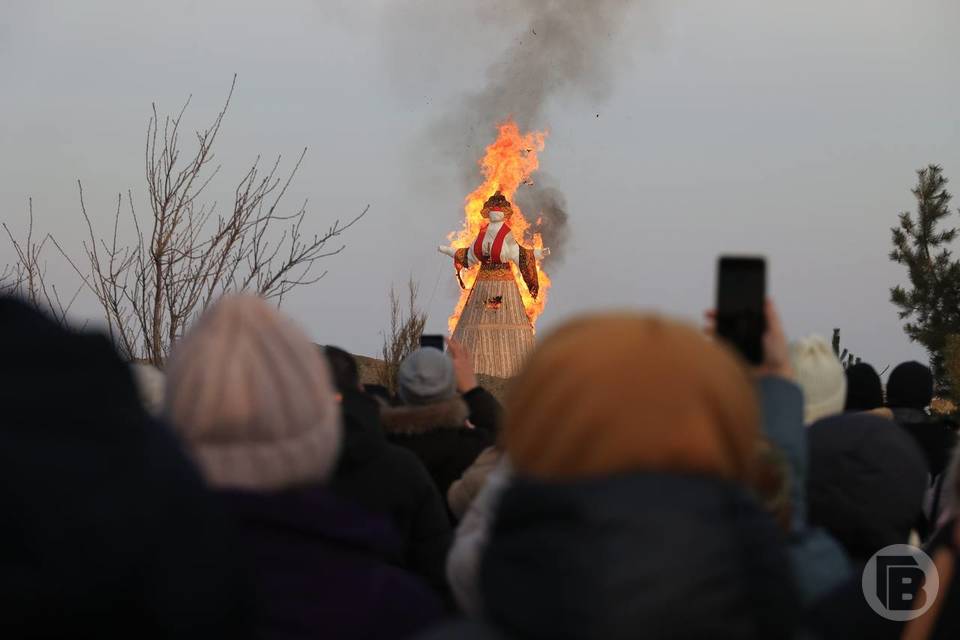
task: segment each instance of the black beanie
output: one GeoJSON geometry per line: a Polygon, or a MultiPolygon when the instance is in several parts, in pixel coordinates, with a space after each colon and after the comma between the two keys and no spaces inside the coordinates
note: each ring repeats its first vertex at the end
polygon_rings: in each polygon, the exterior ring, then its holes
{"type": "Polygon", "coordinates": [[[895,408],[911,408],[921,410],[926,409],[931,403],[933,395],[933,378],[930,368],[918,362],[913,361],[903,363],[897,366],[890,375],[887,386],[887,406],[895,408]]]}
{"type": "Polygon", "coordinates": [[[847,385],[847,393],[845,407],[845,411],[865,411],[875,409],[883,406],[883,394],[881,380],[873,367],[866,363],[858,363],[846,369],[847,385]]]}

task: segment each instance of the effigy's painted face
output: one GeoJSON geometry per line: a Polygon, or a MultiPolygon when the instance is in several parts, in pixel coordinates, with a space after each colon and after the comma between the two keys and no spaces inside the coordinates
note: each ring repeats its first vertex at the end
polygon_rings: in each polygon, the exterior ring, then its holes
{"type": "Polygon", "coordinates": [[[512,213],[514,212],[509,209],[497,209],[492,208],[488,209],[485,209],[479,214],[493,222],[501,222],[505,220],[509,220],[512,213]],[[495,221],[493,216],[499,216],[495,221]]]}

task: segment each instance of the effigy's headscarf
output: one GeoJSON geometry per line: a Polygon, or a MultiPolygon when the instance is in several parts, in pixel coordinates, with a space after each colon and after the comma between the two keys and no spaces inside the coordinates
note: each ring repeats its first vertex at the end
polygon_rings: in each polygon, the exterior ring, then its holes
{"type": "Polygon", "coordinates": [[[481,211],[482,218],[488,219],[491,211],[501,211],[504,215],[504,219],[507,220],[512,216],[512,206],[508,199],[498,190],[496,193],[486,200],[481,211]]]}

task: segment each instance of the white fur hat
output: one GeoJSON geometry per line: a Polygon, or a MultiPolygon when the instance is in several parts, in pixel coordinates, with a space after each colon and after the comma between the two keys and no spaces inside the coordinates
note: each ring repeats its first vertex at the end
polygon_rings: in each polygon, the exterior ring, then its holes
{"type": "Polygon", "coordinates": [[[814,335],[794,342],[790,346],[790,357],[798,382],[804,394],[804,423],[809,425],[822,418],[843,412],[846,396],[847,380],[842,366],[830,345],[822,336],[814,335]]]}

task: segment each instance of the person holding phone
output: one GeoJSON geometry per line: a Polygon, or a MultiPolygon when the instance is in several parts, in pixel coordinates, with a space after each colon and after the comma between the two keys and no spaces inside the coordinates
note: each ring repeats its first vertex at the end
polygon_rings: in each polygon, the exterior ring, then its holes
{"type": "Polygon", "coordinates": [[[480,385],[473,369],[473,359],[466,348],[453,339],[447,341],[448,353],[432,347],[422,347],[407,356],[401,364],[398,376],[398,390],[399,406],[382,408],[381,416],[384,431],[393,443],[405,447],[417,455],[425,465],[442,496],[446,496],[451,485],[462,476],[484,450],[495,444],[501,408],[498,401],[480,385]]]}
{"type": "Polygon", "coordinates": [[[749,365],[755,377],[761,408],[763,438],[785,457],[788,469],[787,480],[792,508],[788,524],[790,558],[802,601],[808,606],[839,586],[852,575],[851,563],[840,544],[823,529],[810,526],[807,517],[807,493],[808,461],[803,390],[797,383],[786,334],[775,304],[766,297],[766,264],[763,258],[721,257],[718,264],[717,309],[707,312],[708,332],[733,348],[749,365]]]}

